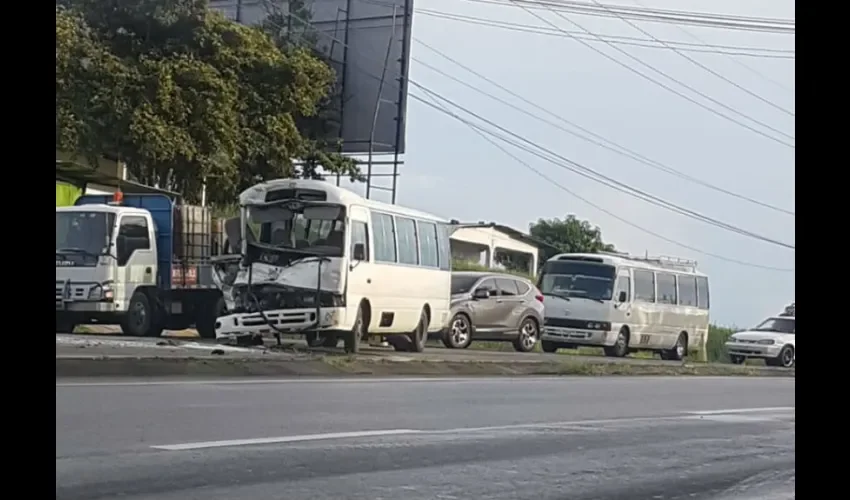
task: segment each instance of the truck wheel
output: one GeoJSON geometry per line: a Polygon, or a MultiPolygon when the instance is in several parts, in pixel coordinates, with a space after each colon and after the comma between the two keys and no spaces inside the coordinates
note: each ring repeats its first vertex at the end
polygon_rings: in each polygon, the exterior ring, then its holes
{"type": "Polygon", "coordinates": [[[216,339],[215,325],[218,317],[225,315],[226,311],[226,304],[223,296],[219,296],[214,300],[210,299],[203,301],[196,320],[196,328],[201,339],[216,339]]]}
{"type": "Polygon", "coordinates": [[[358,309],[356,319],[351,331],[346,333],[344,336],[344,352],[351,354],[355,354],[359,353],[361,339],[364,335],[365,328],[364,321],[364,316],[362,306],[359,306],[358,309]]]}
{"type": "Polygon", "coordinates": [[[130,301],[127,313],[121,324],[122,331],[125,335],[141,337],[148,336],[159,336],[161,329],[156,327],[157,323],[154,316],[154,311],[146,294],[140,291],[136,291],[133,295],[130,301]]]}
{"type": "Polygon", "coordinates": [[[56,319],[56,333],[65,333],[69,334],[72,333],[77,325],[69,318],[57,316],[56,319]]]}

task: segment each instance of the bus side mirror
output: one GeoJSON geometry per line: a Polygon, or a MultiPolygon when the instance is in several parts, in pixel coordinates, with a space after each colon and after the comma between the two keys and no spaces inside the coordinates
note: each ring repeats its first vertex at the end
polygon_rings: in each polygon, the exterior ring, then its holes
{"type": "Polygon", "coordinates": [[[623,303],[627,301],[627,293],[624,291],[620,291],[618,297],[618,302],[623,303]]]}
{"type": "Polygon", "coordinates": [[[353,249],[353,259],[356,261],[366,261],[366,255],[365,244],[361,243],[355,243],[353,249]]]}

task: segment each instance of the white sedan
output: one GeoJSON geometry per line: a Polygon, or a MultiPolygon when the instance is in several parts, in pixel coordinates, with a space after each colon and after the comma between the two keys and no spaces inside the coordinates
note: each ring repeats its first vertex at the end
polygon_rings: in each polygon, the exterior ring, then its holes
{"type": "Polygon", "coordinates": [[[770,317],[756,327],[748,330],[734,333],[725,344],[732,363],[741,364],[748,358],[764,358],[766,365],[791,368],[795,365],[795,318],[787,316],[770,317]]]}

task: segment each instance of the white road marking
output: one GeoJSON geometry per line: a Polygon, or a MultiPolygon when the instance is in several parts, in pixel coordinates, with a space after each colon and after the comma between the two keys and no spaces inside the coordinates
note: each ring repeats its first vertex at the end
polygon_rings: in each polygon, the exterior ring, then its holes
{"type": "Polygon", "coordinates": [[[690,411],[685,413],[693,415],[715,415],[732,414],[747,413],[770,412],[795,411],[795,407],[760,407],[756,408],[721,409],[715,410],[690,411]]]}
{"type": "Polygon", "coordinates": [[[170,451],[183,451],[201,449],[246,446],[254,445],[292,443],[325,440],[378,437],[401,435],[456,434],[528,429],[563,428],[579,428],[583,426],[598,426],[644,422],[679,421],[710,421],[728,423],[764,422],[777,419],[769,417],[749,415],[757,412],[782,411],[793,410],[793,407],[779,407],[777,408],[747,408],[735,410],[723,410],[722,414],[715,410],[707,414],[703,411],[684,412],[674,415],[596,419],[531,423],[521,423],[506,425],[427,430],[423,429],[396,429],[299,435],[246,439],[212,441],[150,446],[154,449],[170,451]]]}
{"type": "Polygon", "coordinates": [[[290,443],[325,440],[370,437],[374,437],[420,433],[421,431],[409,429],[392,429],[388,430],[365,431],[313,434],[277,437],[199,442],[152,446],[155,449],[174,451],[181,451],[201,449],[255,445],[267,444],[290,443]]]}

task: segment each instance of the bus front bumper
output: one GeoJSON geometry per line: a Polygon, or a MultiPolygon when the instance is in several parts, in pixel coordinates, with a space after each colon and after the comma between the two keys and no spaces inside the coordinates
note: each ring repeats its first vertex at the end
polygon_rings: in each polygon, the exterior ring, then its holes
{"type": "Polygon", "coordinates": [[[317,321],[317,308],[286,309],[270,310],[263,313],[243,313],[231,314],[220,317],[216,320],[216,340],[221,341],[227,341],[246,336],[273,336],[277,334],[295,334],[308,331],[339,329],[345,317],[345,308],[340,307],[336,308],[320,308],[317,321]]]}
{"type": "Polygon", "coordinates": [[[612,346],[616,343],[617,332],[608,331],[576,329],[551,326],[545,325],[542,331],[541,340],[550,341],[559,343],[570,344],[594,346],[612,346]]]}

